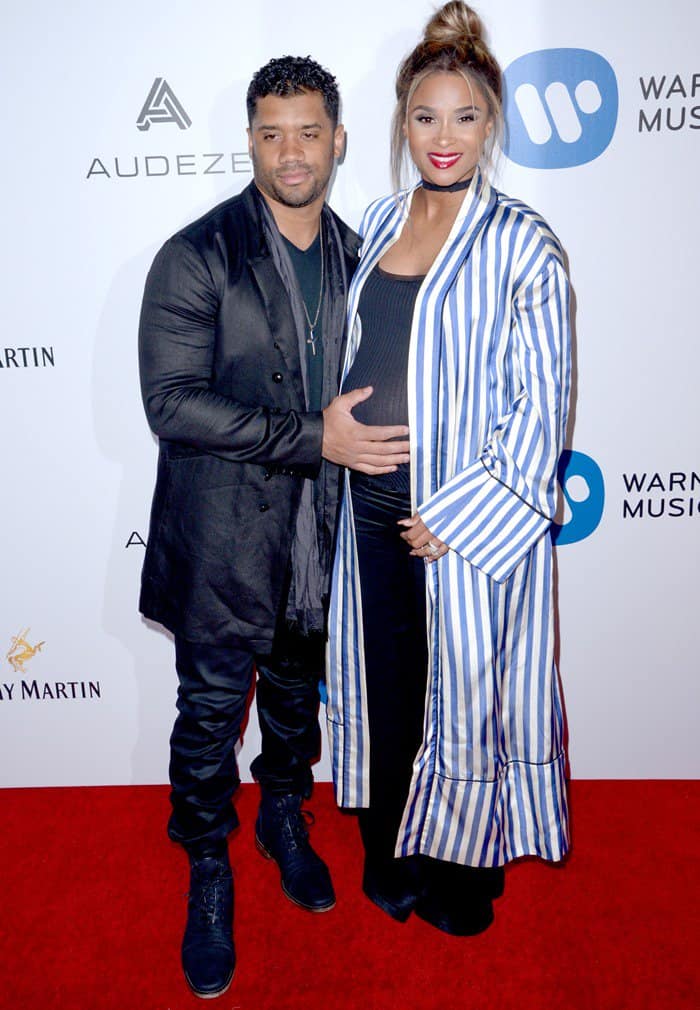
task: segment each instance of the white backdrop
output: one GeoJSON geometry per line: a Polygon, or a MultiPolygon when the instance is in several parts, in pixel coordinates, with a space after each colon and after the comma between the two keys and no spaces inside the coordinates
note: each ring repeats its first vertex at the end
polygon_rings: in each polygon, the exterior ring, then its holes
{"type": "MultiPolygon", "coordinates": [[[[395,3],[309,1],[293,15],[281,0],[245,5],[223,0],[105,4],[27,0],[6,13],[2,37],[4,246],[0,351],[0,419],[3,431],[2,560],[0,623],[0,784],[9,786],[164,782],[167,778],[167,752],[176,689],[169,636],[140,619],[135,606],[157,453],[139,402],[136,356],[137,321],[144,279],[154,253],[169,234],[251,181],[245,134],[245,90],[253,72],[274,55],[310,53],[339,77],[350,144],[331,193],[333,207],[355,227],[368,200],[388,191],[388,132],[395,69],[433,9],[425,0],[395,3]],[[141,130],[136,123],[157,77],[176,95],[179,122],[156,122],[141,130]]],[[[696,301],[700,122],[699,5],[693,0],[636,3],[482,0],[479,8],[503,69],[526,56],[507,79],[532,133],[539,113],[546,130],[535,145],[513,106],[509,149],[496,182],[543,212],[566,246],[576,298],[576,397],[569,445],[573,450],[558,552],[562,675],[567,705],[572,773],[576,777],[692,777],[700,770],[696,737],[699,633],[697,586],[700,501],[697,388],[700,358],[696,301]],[[544,51],[584,49],[577,57],[544,51]]],[[[244,775],[258,743],[252,717],[240,759],[244,775]]],[[[329,777],[324,756],[316,777],[329,777]]]]}

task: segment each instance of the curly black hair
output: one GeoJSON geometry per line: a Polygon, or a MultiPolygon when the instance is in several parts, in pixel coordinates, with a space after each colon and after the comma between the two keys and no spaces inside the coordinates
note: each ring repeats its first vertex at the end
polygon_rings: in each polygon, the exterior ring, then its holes
{"type": "Polygon", "coordinates": [[[251,124],[256,111],[257,99],[272,95],[286,97],[312,91],[321,93],[326,111],[334,127],[338,124],[340,99],[336,78],[310,57],[283,56],[271,60],[254,74],[247,91],[246,102],[249,125],[251,124]]]}

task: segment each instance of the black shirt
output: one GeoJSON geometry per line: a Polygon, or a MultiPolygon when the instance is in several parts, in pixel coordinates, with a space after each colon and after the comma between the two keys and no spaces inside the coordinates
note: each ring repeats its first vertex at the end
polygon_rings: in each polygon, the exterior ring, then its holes
{"type": "Polygon", "coordinates": [[[319,301],[322,297],[321,276],[321,248],[320,233],[306,250],[302,250],[282,236],[294,269],[308,316],[305,321],[306,339],[306,360],[308,383],[308,411],[318,411],[322,409],[323,365],[323,336],[322,327],[323,311],[319,301]],[[308,320],[313,322],[317,315],[317,321],[313,331],[314,341],[310,340],[308,320]]]}

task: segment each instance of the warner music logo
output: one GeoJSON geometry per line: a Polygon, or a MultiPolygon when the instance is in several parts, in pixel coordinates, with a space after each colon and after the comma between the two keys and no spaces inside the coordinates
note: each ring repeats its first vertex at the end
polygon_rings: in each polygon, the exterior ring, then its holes
{"type": "Polygon", "coordinates": [[[137,120],[137,126],[140,131],[148,131],[152,123],[175,123],[183,130],[191,127],[191,121],[184,108],[164,78],[156,77],[137,120]]]}
{"type": "Polygon", "coordinates": [[[634,519],[685,518],[700,516],[700,474],[692,469],[663,472],[643,470],[622,473],[623,492],[622,519],[634,519]]]}
{"type": "MultiPolygon", "coordinates": [[[[129,179],[161,179],[165,177],[183,177],[203,175],[251,174],[252,166],[248,151],[195,153],[196,152],[150,151],[146,153],[141,152],[106,156],[103,152],[93,157],[85,176],[86,180],[100,179],[114,181],[129,179]]],[[[175,123],[183,131],[193,124],[183,105],[165,79],[157,76],[151,87],[136,121],[136,127],[143,133],[154,127],[175,123]]]]}
{"type": "Polygon", "coordinates": [[[604,481],[601,469],[593,458],[581,452],[565,449],[560,458],[557,477],[562,491],[563,505],[562,521],[552,523],[552,540],[559,545],[576,543],[590,536],[597,528],[602,518],[605,500],[605,492],[604,481]]]}
{"type": "Polygon", "coordinates": [[[619,101],[617,79],[611,65],[599,54],[589,50],[561,48],[537,51],[518,57],[504,73],[506,133],[505,153],[511,160],[526,167],[548,169],[568,168],[585,164],[597,158],[610,144],[616,127],[619,101]]]}
{"type": "Polygon", "coordinates": [[[700,100],[700,73],[696,73],[684,75],[677,73],[640,76],[639,81],[643,105],[639,108],[638,133],[647,133],[677,132],[687,128],[696,130],[700,129],[700,104],[690,104],[700,100]]]}

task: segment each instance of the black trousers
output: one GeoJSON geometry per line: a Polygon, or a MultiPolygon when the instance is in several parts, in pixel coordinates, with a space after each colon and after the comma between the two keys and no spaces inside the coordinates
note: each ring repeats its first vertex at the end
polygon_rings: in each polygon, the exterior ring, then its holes
{"type": "Polygon", "coordinates": [[[361,585],[370,741],[370,807],[359,812],[360,827],[365,853],[366,878],[371,876],[372,888],[385,893],[389,904],[407,905],[413,888],[440,904],[443,895],[446,909],[499,894],[503,886],[503,869],[483,869],[442,862],[425,856],[394,859],[394,848],[410,785],[413,762],[422,740],[428,665],[425,589],[425,561],[411,556],[409,547],[401,537],[397,520],[411,516],[409,492],[395,490],[382,478],[353,475],[351,487],[361,585]]]}
{"type": "Polygon", "coordinates": [[[169,837],[193,853],[218,848],[239,822],[230,800],[240,782],[236,757],[236,749],[253,684],[254,669],[258,671],[256,698],[261,734],[261,752],[250,768],[262,787],[272,792],[310,796],[312,784],[310,762],[319,754],[318,683],[323,671],[324,635],[303,636],[285,627],[278,630],[271,655],[257,656],[242,641],[231,647],[194,643],[175,637],[176,667],[179,680],[176,718],[170,741],[170,772],[172,812],[168,827],[169,837]]]}

